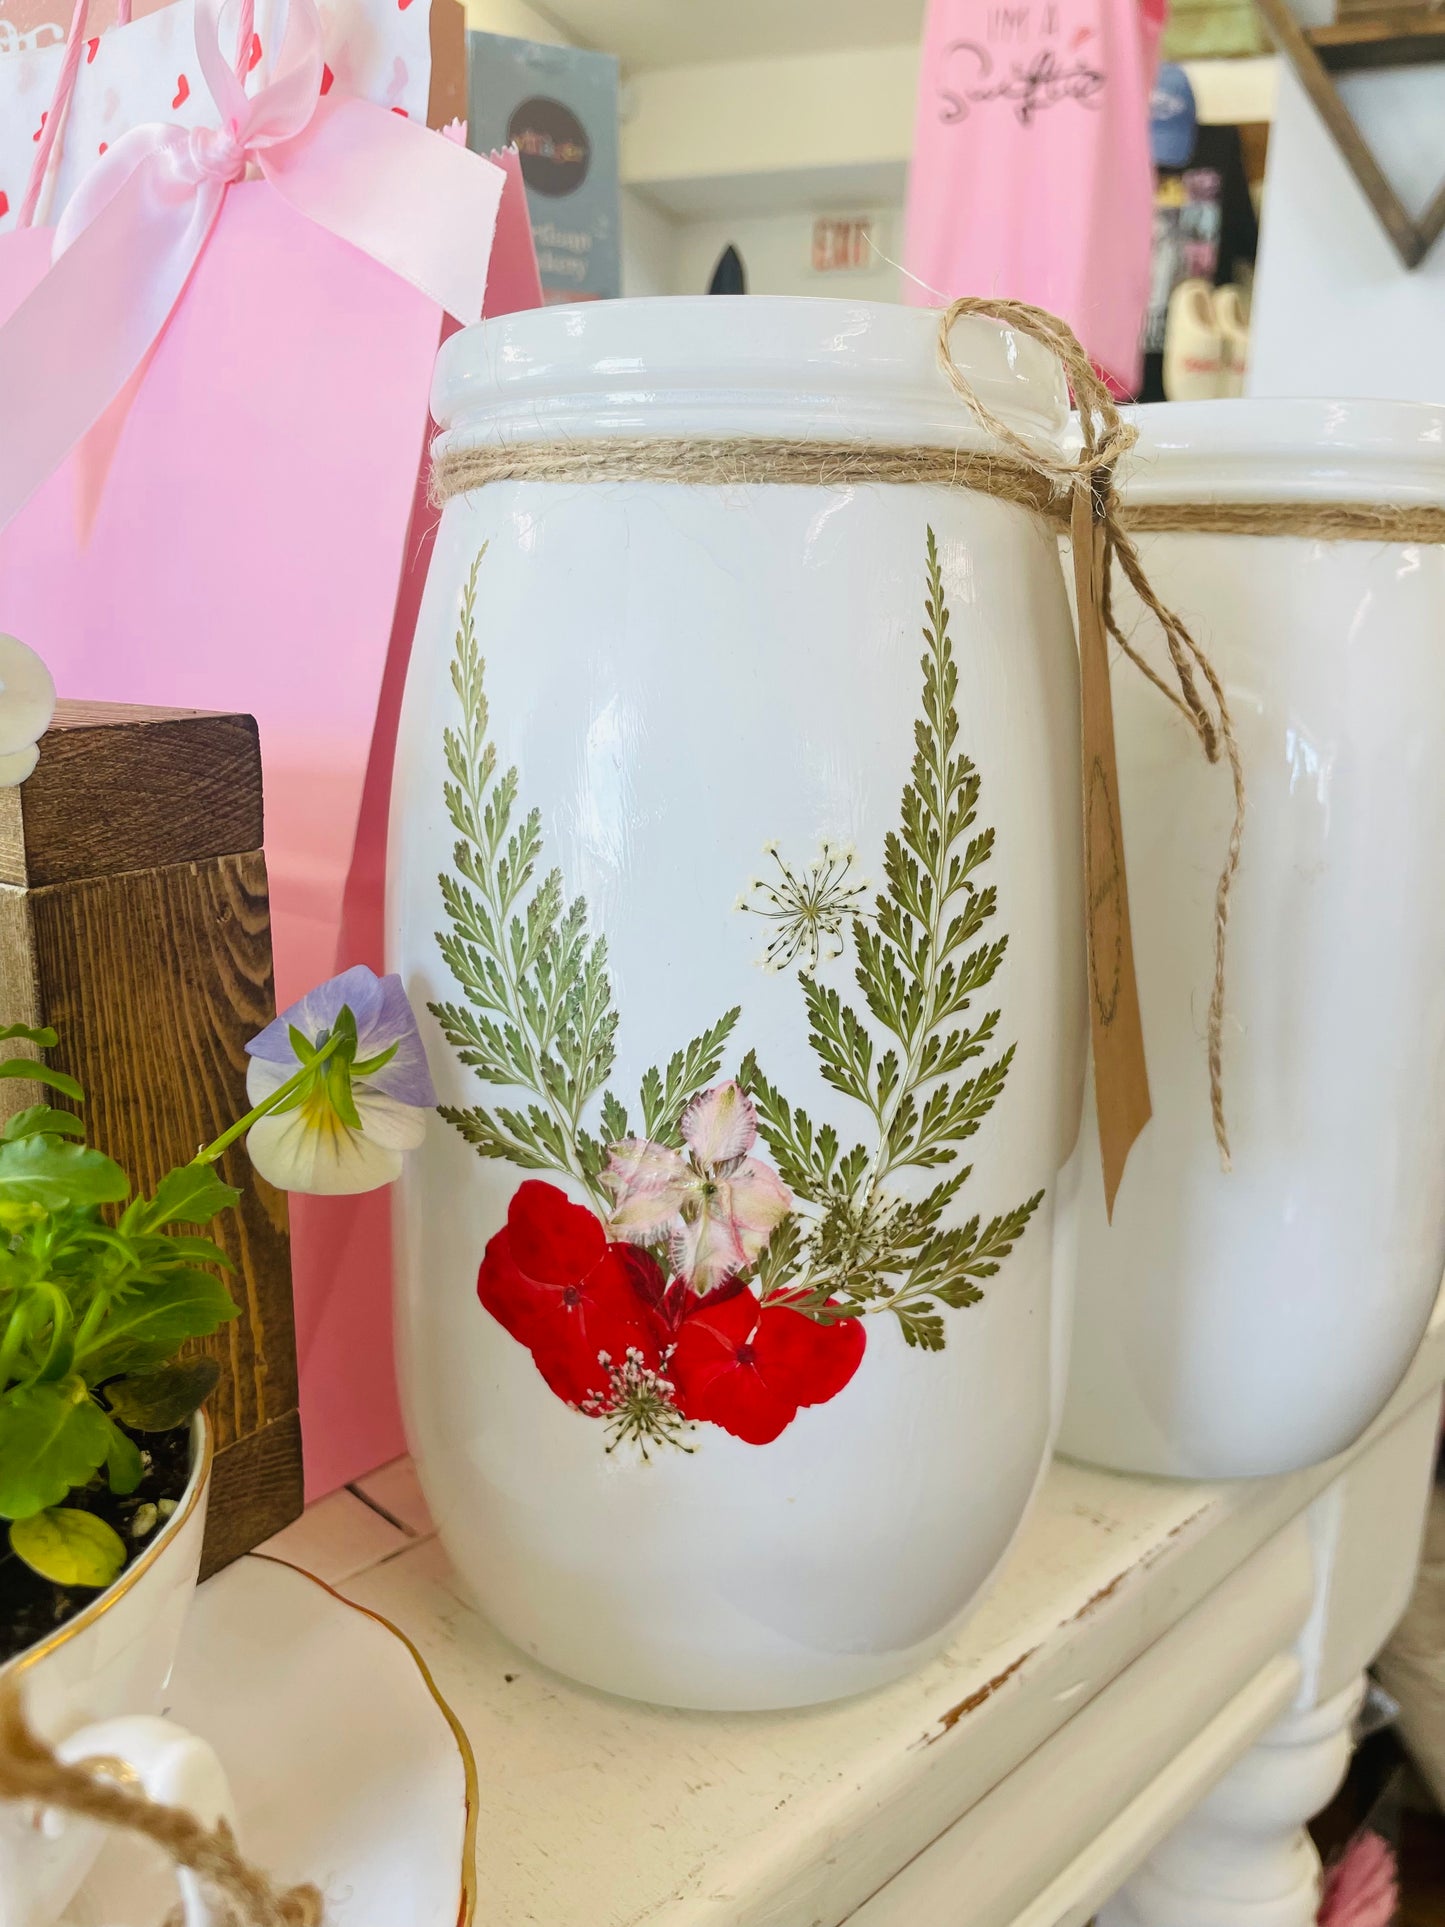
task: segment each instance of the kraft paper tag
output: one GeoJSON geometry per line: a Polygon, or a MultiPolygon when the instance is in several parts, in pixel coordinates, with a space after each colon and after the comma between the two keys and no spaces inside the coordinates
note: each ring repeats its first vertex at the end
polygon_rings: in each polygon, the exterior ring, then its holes
{"type": "Polygon", "coordinates": [[[1110,1217],[1129,1151],[1151,1114],[1132,942],[1106,639],[1102,608],[1105,530],[1088,483],[1075,486],[1071,520],[1081,664],[1086,906],[1088,981],[1096,1104],[1106,1209],[1110,1217]]]}

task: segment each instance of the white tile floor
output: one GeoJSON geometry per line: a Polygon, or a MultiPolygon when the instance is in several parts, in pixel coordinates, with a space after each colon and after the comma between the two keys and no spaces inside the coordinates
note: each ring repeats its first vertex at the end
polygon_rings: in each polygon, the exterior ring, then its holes
{"type": "Polygon", "coordinates": [[[393,1501],[373,1500],[358,1487],[339,1490],[312,1504],[302,1517],[256,1549],[300,1566],[335,1586],[399,1553],[433,1530],[408,1461],[400,1461],[363,1481],[368,1489],[377,1484],[393,1501]],[[417,1527],[409,1523],[410,1518],[424,1522],[417,1527]]]}
{"type": "Polygon", "coordinates": [[[403,1456],[354,1483],[350,1489],[376,1510],[412,1536],[429,1537],[435,1529],[411,1458],[403,1456]]]}

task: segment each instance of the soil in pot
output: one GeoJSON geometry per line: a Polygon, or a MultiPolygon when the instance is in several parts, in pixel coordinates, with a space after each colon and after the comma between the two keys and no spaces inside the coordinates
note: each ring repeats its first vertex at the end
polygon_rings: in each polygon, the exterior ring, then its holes
{"type": "MultiPolygon", "coordinates": [[[[65,1504],[97,1514],[115,1529],[127,1547],[127,1567],[142,1555],[171,1516],[184,1491],[190,1475],[191,1426],[188,1422],[164,1433],[130,1433],[144,1455],[146,1471],[136,1491],[122,1498],[111,1493],[102,1479],[96,1488],[72,1491],[65,1504]]],[[[36,1574],[0,1540],[0,1665],[49,1635],[100,1595],[96,1589],[61,1586],[36,1574]]]]}

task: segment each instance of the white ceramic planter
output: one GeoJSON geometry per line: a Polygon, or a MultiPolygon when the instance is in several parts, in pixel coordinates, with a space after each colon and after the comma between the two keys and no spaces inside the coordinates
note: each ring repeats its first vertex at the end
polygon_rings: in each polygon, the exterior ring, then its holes
{"type": "MultiPolygon", "coordinates": [[[[186,1806],[206,1820],[235,1818],[223,1773],[212,1749],[183,1729],[157,1718],[195,1585],[201,1556],[212,1459],[212,1436],[208,1420],[200,1413],[194,1421],[191,1477],[175,1513],[121,1577],[52,1635],[7,1662],[4,1677],[19,1686],[29,1722],[68,1760],[106,1758],[154,1799],[186,1806]]],[[[0,1808],[0,1927],[54,1927],[103,1844],[104,1832],[93,1823],[49,1814],[42,1823],[24,1807],[0,1808]]],[[[187,1927],[206,1927],[213,1917],[191,1876],[181,1877],[187,1927]]]]}
{"type": "MultiPolygon", "coordinates": [[[[399,1315],[406,1410],[427,1493],[452,1556],[490,1614],[516,1643],[574,1677],[631,1696],[702,1707],[767,1708],[831,1698],[885,1681],[932,1651],[997,1563],[1021,1519],[1050,1444],[1053,1235],[1072,1185],[1083,1054],[1077,667],[1053,537],[1024,510],[953,489],[505,481],[450,501],[443,515],[408,678],[394,793],[389,891],[393,957],[416,1004],[454,1007],[427,1039],[442,1098],[503,1156],[481,1158],[456,1127],[436,1127],[402,1181],[399,1315]],[[874,909],[924,713],[923,654],[955,689],[954,791],[971,756],[981,783],[975,820],[944,838],[958,861],[987,825],[998,840],[948,902],[942,930],[992,885],[952,963],[1009,939],[997,973],[907,1050],[869,1010],[857,983],[859,909],[865,946],[885,935],[874,909]],[[910,1344],[889,1303],[909,1279],[887,1263],[866,1316],[838,1318],[817,1281],[846,1275],[821,1255],[781,1262],[781,1238],[843,1224],[816,1172],[836,1147],[789,1158],[749,1053],[794,1117],[837,1132],[835,1180],[850,1197],[892,1210],[973,1165],[919,1234],[948,1292],[960,1292],[977,1225],[1044,1195],[978,1304],[934,1309],[936,1350],[910,1344]],[[518,976],[549,1004],[547,970],[494,957],[475,913],[502,889],[497,857],[532,810],[538,845],[520,909],[553,867],[605,987],[565,964],[608,1069],[584,1104],[494,1064],[530,1041],[463,1043],[467,1025],[529,1031],[518,976]],[[873,1091],[888,1047],[907,1065],[941,1161],[888,1168],[873,1110],[825,1080],[800,981],[817,936],[817,991],[859,1016],[873,1091]],[[966,1141],[937,1107],[1016,1044],[1003,1086],[966,1141]],[[639,1086],[722,1020],[722,1032],[643,1118],[639,1086]],[[997,1013],[967,1061],[930,1078],[923,1046],[997,1013]],[[924,642],[930,528],[935,532],[949,636],[924,642]],[[517,795],[493,857],[481,817],[515,766],[517,795]],[[794,886],[821,898],[811,934],[794,886]],[[754,1270],[768,1233],[775,1276],[754,1270]],[[504,1147],[527,1136],[532,1171],[504,1147]]],[[[615,435],[805,437],[984,447],[935,369],[931,317],[892,307],[713,297],[527,313],[464,332],[442,351],[433,400],[446,444],[615,435]]],[[[958,329],[957,354],[990,404],[1026,434],[1051,438],[1064,426],[1057,373],[1033,345],[980,321],[958,329]]],[[[903,1091],[885,1078],[881,1114],[892,1123],[903,1091]]]]}
{"type": "MultiPolygon", "coordinates": [[[[1345,1448],[1381,1409],[1417,1344],[1436,1296],[1445,1254],[1445,896],[1439,886],[1445,798],[1439,743],[1445,700],[1445,550],[1367,542],[1165,533],[1139,539],[1153,586],[1189,623],[1224,677],[1249,785],[1247,831],[1229,931],[1226,1091],[1234,1170],[1223,1174],[1210,1137],[1203,1030],[1209,997],[1213,893],[1231,815],[1227,774],[1207,768],[1187,727],[1126,662],[1115,668],[1114,695],[1135,946],[1155,1116],[1132,1152],[1109,1228],[1093,1159],[1085,1157],[1078,1304],[1062,1450],[1107,1466],[1203,1478],[1277,1473],[1345,1448]]],[[[1445,503],[1445,411],[1393,403],[1223,402],[1138,410],[1143,437],[1126,489],[1128,500],[1445,503]]]]}

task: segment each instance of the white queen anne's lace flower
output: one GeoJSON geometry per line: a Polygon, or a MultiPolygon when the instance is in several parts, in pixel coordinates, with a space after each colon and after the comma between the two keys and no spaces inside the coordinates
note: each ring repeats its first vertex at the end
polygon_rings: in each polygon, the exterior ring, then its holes
{"type": "Polygon", "coordinates": [[[810,971],[823,959],[842,955],[844,925],[859,912],[868,887],[866,879],[851,874],[856,852],[849,846],[822,841],[819,857],[809,866],[794,871],[773,842],[764,849],[780,873],[775,879],[753,878],[735,907],[772,923],[775,930],[760,961],[770,971],[782,971],[801,956],[810,971]]]}

